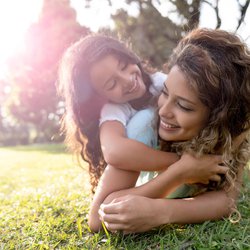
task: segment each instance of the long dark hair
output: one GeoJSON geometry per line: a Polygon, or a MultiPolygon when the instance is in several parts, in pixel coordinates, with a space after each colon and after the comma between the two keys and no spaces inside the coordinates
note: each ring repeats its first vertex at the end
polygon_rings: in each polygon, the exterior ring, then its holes
{"type": "MultiPolygon", "coordinates": [[[[58,80],[58,87],[59,93],[64,97],[66,112],[62,124],[62,128],[66,136],[65,142],[73,152],[80,155],[83,160],[89,163],[90,180],[93,192],[106,165],[101,149],[99,137],[99,122],[100,112],[104,103],[101,97],[96,94],[92,87],[89,75],[89,70],[93,64],[108,55],[112,55],[116,57],[127,64],[137,64],[141,71],[144,82],[148,91],[152,83],[150,78],[141,65],[141,61],[137,55],[131,51],[127,45],[117,39],[108,36],[95,34],[86,36],[75,43],[67,49],[62,58],[59,69],[58,80]]],[[[140,109],[146,106],[149,102],[151,95],[147,90],[144,96],[136,100],[130,102],[135,109],[140,109]]]]}
{"type": "MultiPolygon", "coordinates": [[[[201,101],[204,105],[208,107],[210,112],[208,121],[204,128],[197,137],[190,141],[180,143],[176,143],[172,145],[176,150],[185,151],[192,151],[200,154],[219,153],[223,155],[224,162],[230,168],[230,172],[225,183],[233,183],[232,178],[235,179],[238,173],[239,168],[246,165],[249,159],[250,149],[248,137],[250,128],[250,52],[246,44],[241,41],[239,37],[232,33],[221,30],[199,29],[195,29],[182,39],[174,51],[168,63],[169,71],[176,64],[187,78],[189,83],[198,94],[201,101]],[[242,134],[245,135],[245,140],[237,147],[233,147],[233,141],[242,134]]],[[[167,146],[167,142],[163,142],[163,147],[167,146]]]]}

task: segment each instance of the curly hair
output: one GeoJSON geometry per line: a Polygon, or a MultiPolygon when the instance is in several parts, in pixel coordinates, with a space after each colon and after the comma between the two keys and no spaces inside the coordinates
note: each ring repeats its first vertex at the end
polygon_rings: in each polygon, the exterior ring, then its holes
{"type": "MultiPolygon", "coordinates": [[[[92,186],[93,193],[100,177],[106,165],[101,149],[99,137],[99,122],[100,112],[104,104],[104,100],[93,90],[89,74],[91,66],[108,55],[113,55],[119,60],[129,64],[137,64],[141,71],[143,80],[148,90],[152,83],[148,73],[143,68],[139,57],[130,50],[129,46],[117,39],[104,35],[92,34],[82,38],[67,49],[64,54],[60,63],[58,74],[58,93],[64,98],[66,111],[62,123],[62,129],[65,134],[65,141],[71,151],[81,156],[82,159],[89,164],[90,181],[92,186]]],[[[130,102],[133,108],[140,109],[147,105],[152,94],[147,91],[145,95],[138,99],[130,102]]]]}
{"type": "MultiPolygon", "coordinates": [[[[173,66],[177,65],[187,78],[189,83],[198,94],[200,100],[209,110],[209,117],[207,123],[200,133],[190,141],[174,143],[171,145],[172,149],[181,153],[185,151],[194,152],[198,154],[222,154],[224,162],[230,169],[229,173],[226,177],[226,181],[222,182],[220,187],[230,187],[237,175],[239,167],[246,165],[250,155],[249,131],[250,125],[250,52],[247,46],[239,37],[232,33],[221,30],[199,29],[195,29],[182,39],[179,43],[171,56],[168,65],[170,71],[173,66]],[[244,137],[236,148],[233,143],[242,134],[244,137]]],[[[162,142],[162,148],[170,147],[166,142],[162,142]]]]}

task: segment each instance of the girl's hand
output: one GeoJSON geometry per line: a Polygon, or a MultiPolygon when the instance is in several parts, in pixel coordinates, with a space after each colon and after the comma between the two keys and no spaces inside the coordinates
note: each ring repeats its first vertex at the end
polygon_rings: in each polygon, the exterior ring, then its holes
{"type": "Polygon", "coordinates": [[[127,195],[122,197],[115,199],[110,203],[101,205],[99,211],[100,220],[102,220],[109,231],[115,232],[121,230],[124,234],[147,231],[157,226],[161,225],[160,215],[157,213],[156,200],[141,196],[133,195],[127,195]]]}
{"type": "Polygon", "coordinates": [[[170,166],[169,170],[171,169],[175,171],[180,171],[180,175],[184,183],[199,183],[208,184],[210,180],[211,181],[221,182],[221,176],[219,175],[225,175],[229,169],[228,167],[222,166],[222,157],[218,155],[206,155],[199,157],[197,157],[191,154],[185,153],[181,156],[181,158],[178,162],[178,164],[174,164],[170,166]]]}

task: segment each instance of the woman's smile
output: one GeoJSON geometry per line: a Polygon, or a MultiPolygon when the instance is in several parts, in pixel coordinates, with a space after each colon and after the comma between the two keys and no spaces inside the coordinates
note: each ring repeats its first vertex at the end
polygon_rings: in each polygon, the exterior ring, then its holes
{"type": "Polygon", "coordinates": [[[160,125],[164,130],[171,131],[175,131],[181,127],[174,125],[167,122],[165,122],[162,120],[160,120],[160,125]]]}
{"type": "Polygon", "coordinates": [[[159,134],[161,138],[167,141],[180,141],[189,140],[194,137],[198,135],[207,120],[209,113],[207,108],[199,99],[195,89],[191,88],[190,84],[187,79],[184,73],[175,65],[171,70],[165,83],[163,91],[158,101],[159,109],[160,122],[159,127],[159,134]]]}

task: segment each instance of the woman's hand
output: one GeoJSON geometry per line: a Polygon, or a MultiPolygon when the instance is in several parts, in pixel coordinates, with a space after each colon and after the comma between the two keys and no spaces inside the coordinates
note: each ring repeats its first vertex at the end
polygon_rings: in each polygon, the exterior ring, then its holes
{"type": "Polygon", "coordinates": [[[183,180],[183,183],[199,183],[208,184],[210,180],[211,181],[215,181],[217,182],[221,181],[221,176],[219,175],[223,175],[226,174],[229,169],[230,168],[220,165],[221,163],[222,165],[222,157],[218,155],[206,155],[199,157],[193,155],[188,153],[184,153],[181,157],[181,159],[176,163],[170,166],[168,170],[173,171],[178,171],[181,179],[183,180]]]}
{"type": "Polygon", "coordinates": [[[99,211],[100,220],[104,221],[105,225],[109,231],[114,232],[119,230],[126,234],[129,233],[134,233],[147,231],[158,226],[168,224],[180,224],[199,223],[211,220],[217,220],[229,216],[236,207],[236,203],[239,187],[233,189],[229,194],[222,190],[207,192],[192,198],[184,199],[154,199],[133,195],[127,195],[116,199],[112,202],[106,205],[102,204],[99,211]]]}
{"type": "Polygon", "coordinates": [[[99,212],[100,218],[105,224],[108,230],[113,232],[122,230],[124,234],[147,231],[162,224],[160,216],[157,212],[157,200],[141,196],[133,195],[127,195],[122,197],[115,199],[109,204],[101,204],[99,212]]]}

